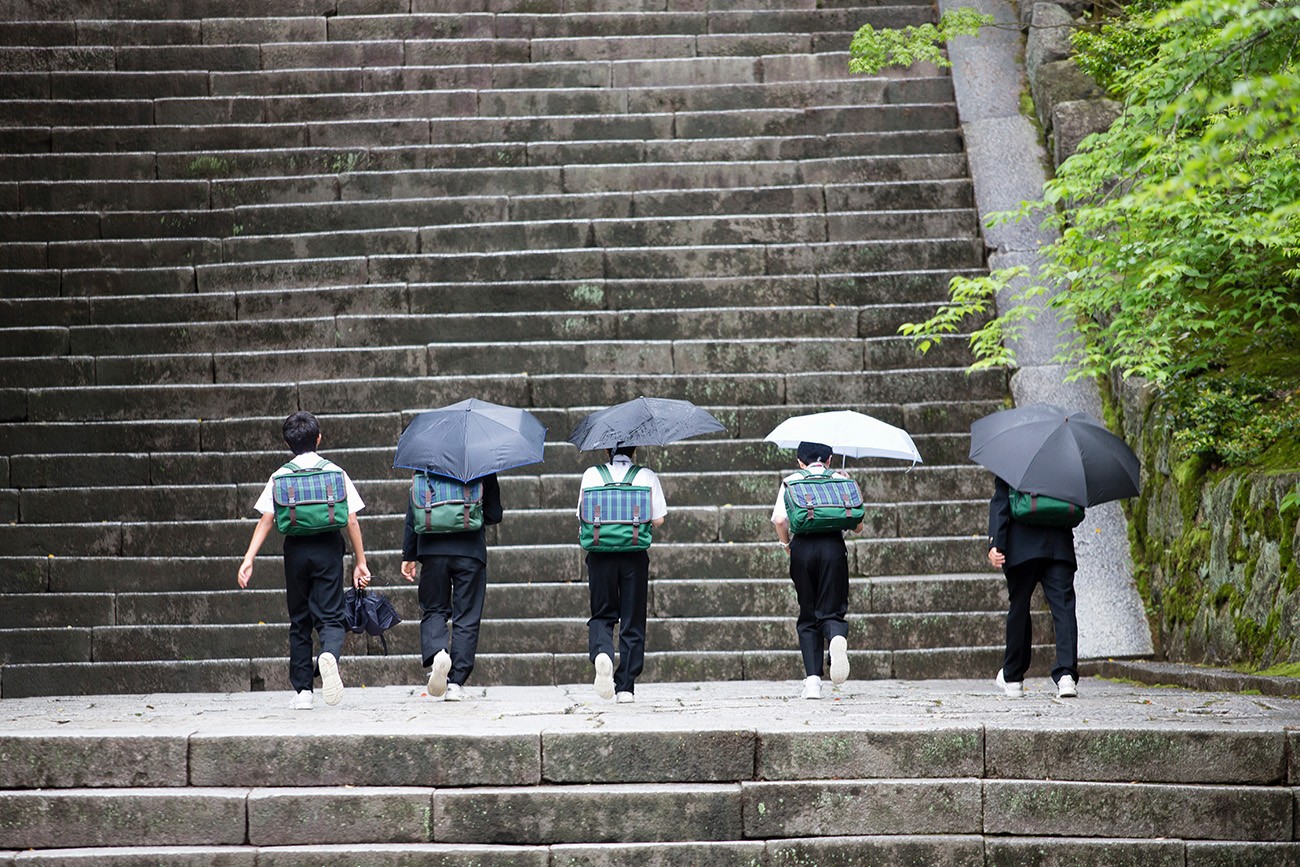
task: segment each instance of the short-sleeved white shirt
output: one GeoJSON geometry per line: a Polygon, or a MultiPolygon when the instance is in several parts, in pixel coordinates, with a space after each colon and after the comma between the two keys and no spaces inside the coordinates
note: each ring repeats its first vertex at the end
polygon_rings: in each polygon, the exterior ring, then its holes
{"type": "MultiPolygon", "coordinates": [[[[660,481],[653,471],[642,466],[630,481],[633,485],[649,487],[651,492],[651,521],[667,516],[668,509],[660,481]]],[[[633,462],[627,455],[616,455],[612,462],[605,465],[614,481],[620,482],[633,462]]],[[[580,517],[581,490],[604,485],[604,481],[600,474],[598,467],[590,467],[584,471],[581,482],[578,513],[580,517]]]]}
{"type": "MultiPolygon", "coordinates": [[[[301,468],[314,468],[321,465],[325,468],[343,472],[349,514],[354,514],[365,508],[365,504],[347,473],[331,461],[323,458],[313,451],[296,456],[292,462],[301,468]]],[[[265,515],[274,513],[273,489],[273,479],[292,471],[282,467],[274,472],[268,480],[254,507],[260,513],[265,515]]]]}
{"type": "MultiPolygon", "coordinates": [[[[798,480],[803,477],[802,472],[796,472],[784,477],[781,487],[778,492],[774,508],[770,519],[774,523],[788,520],[788,515],[784,499],[786,483],[798,480]]],[[[819,463],[807,465],[807,471],[815,475],[825,474],[828,470],[825,466],[819,463]]],[[[832,471],[831,475],[842,478],[849,478],[846,474],[838,471],[832,471]]]]}

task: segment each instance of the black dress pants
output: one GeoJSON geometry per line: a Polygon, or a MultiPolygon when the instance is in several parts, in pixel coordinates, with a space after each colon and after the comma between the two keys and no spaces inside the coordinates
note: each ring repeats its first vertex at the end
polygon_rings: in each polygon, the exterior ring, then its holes
{"type": "Polygon", "coordinates": [[[826,643],[836,636],[847,636],[848,629],[846,621],[849,587],[846,547],[841,532],[793,535],[790,545],[790,575],[795,587],[799,610],[796,626],[798,642],[807,676],[822,676],[824,672],[826,643]]]}
{"type": "Polygon", "coordinates": [[[1029,668],[1032,656],[1031,598],[1036,585],[1041,583],[1054,623],[1056,643],[1056,659],[1052,674],[1053,680],[1059,682],[1061,675],[1068,674],[1077,681],[1077,627],[1074,585],[1075,566],[1068,562],[1049,559],[1032,559],[1005,569],[1010,602],[1006,625],[1006,650],[1003,669],[1004,679],[1009,682],[1021,682],[1029,668]]]}
{"type": "Polygon", "coordinates": [[[310,536],[287,536],[284,540],[283,554],[286,585],[286,605],[290,621],[289,636],[289,672],[291,685],[296,692],[311,690],[313,685],[312,634],[313,628],[319,635],[322,650],[340,658],[345,632],[344,595],[344,544],[341,532],[333,531],[310,536]]]}
{"type": "Polygon", "coordinates": [[[593,663],[599,654],[606,653],[614,660],[613,631],[615,624],[619,625],[619,661],[614,675],[615,689],[619,692],[634,692],[634,682],[643,670],[646,632],[649,561],[647,551],[621,553],[589,552],[586,557],[589,579],[591,614],[589,621],[589,658],[593,663]]]}
{"type": "Polygon", "coordinates": [[[439,651],[448,650],[452,663],[448,677],[449,681],[463,686],[473,670],[479,634],[487,580],[486,564],[474,557],[429,555],[418,557],[421,567],[418,595],[422,611],[420,632],[423,663],[428,668],[439,651]],[[448,618],[453,622],[449,635],[448,618]]]}

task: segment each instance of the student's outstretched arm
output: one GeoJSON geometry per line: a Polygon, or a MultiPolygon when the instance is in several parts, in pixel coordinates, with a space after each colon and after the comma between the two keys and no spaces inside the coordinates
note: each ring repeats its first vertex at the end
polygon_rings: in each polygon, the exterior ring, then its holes
{"type": "Polygon", "coordinates": [[[237,579],[240,588],[246,588],[251,578],[253,569],[254,559],[264,543],[271,529],[274,518],[273,513],[267,513],[262,515],[253,532],[252,538],[241,565],[238,570],[237,579]]]}
{"type": "Polygon", "coordinates": [[[350,513],[347,520],[346,532],[354,554],[354,560],[353,585],[358,589],[364,589],[370,582],[371,574],[367,566],[361,531],[355,513],[350,513]]]}

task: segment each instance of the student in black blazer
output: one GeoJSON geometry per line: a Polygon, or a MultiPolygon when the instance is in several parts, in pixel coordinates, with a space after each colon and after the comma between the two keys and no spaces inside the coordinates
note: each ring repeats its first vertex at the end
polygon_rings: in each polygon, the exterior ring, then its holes
{"type": "Polygon", "coordinates": [[[1010,602],[1006,625],[1006,648],[1003,667],[995,680],[1009,697],[1023,696],[1023,680],[1031,662],[1032,646],[1030,603],[1035,585],[1041,583],[1054,621],[1056,640],[1056,659],[1052,677],[1062,698],[1077,696],[1077,624],[1075,610],[1074,576],[1077,569],[1072,528],[1035,526],[1019,522],[1011,518],[1009,485],[997,477],[989,508],[989,562],[996,568],[1002,568],[1006,577],[1010,602]]]}
{"type": "Polygon", "coordinates": [[[483,527],[473,531],[417,535],[414,528],[414,511],[408,497],[402,552],[402,573],[408,581],[415,581],[417,562],[420,568],[418,594],[422,615],[420,632],[423,664],[431,669],[428,685],[428,695],[458,702],[463,698],[463,686],[473,671],[487,580],[486,526],[500,523],[504,514],[496,474],[483,477],[483,527]],[[448,630],[449,617],[454,626],[449,637],[448,630]]]}

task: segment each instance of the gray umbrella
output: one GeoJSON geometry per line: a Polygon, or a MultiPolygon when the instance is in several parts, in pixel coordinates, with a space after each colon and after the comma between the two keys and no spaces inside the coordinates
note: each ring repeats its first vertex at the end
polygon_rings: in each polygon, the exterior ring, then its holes
{"type": "Polygon", "coordinates": [[[393,466],[417,470],[430,470],[464,482],[508,469],[542,461],[546,429],[534,416],[524,410],[472,399],[418,414],[399,437],[393,466]]]}
{"type": "Polygon", "coordinates": [[[987,468],[1017,490],[1054,497],[1075,504],[1089,506],[1137,495],[1140,490],[1138,458],[1122,439],[1109,431],[1098,420],[1083,412],[1069,412],[1054,405],[1036,404],[995,413],[975,421],[971,427],[970,459],[987,468]]]}
{"type": "Polygon", "coordinates": [[[567,440],[582,450],[610,449],[623,446],[662,445],[705,433],[725,431],[725,427],[706,411],[685,400],[640,397],[593,413],[582,420],[567,440]]]}

